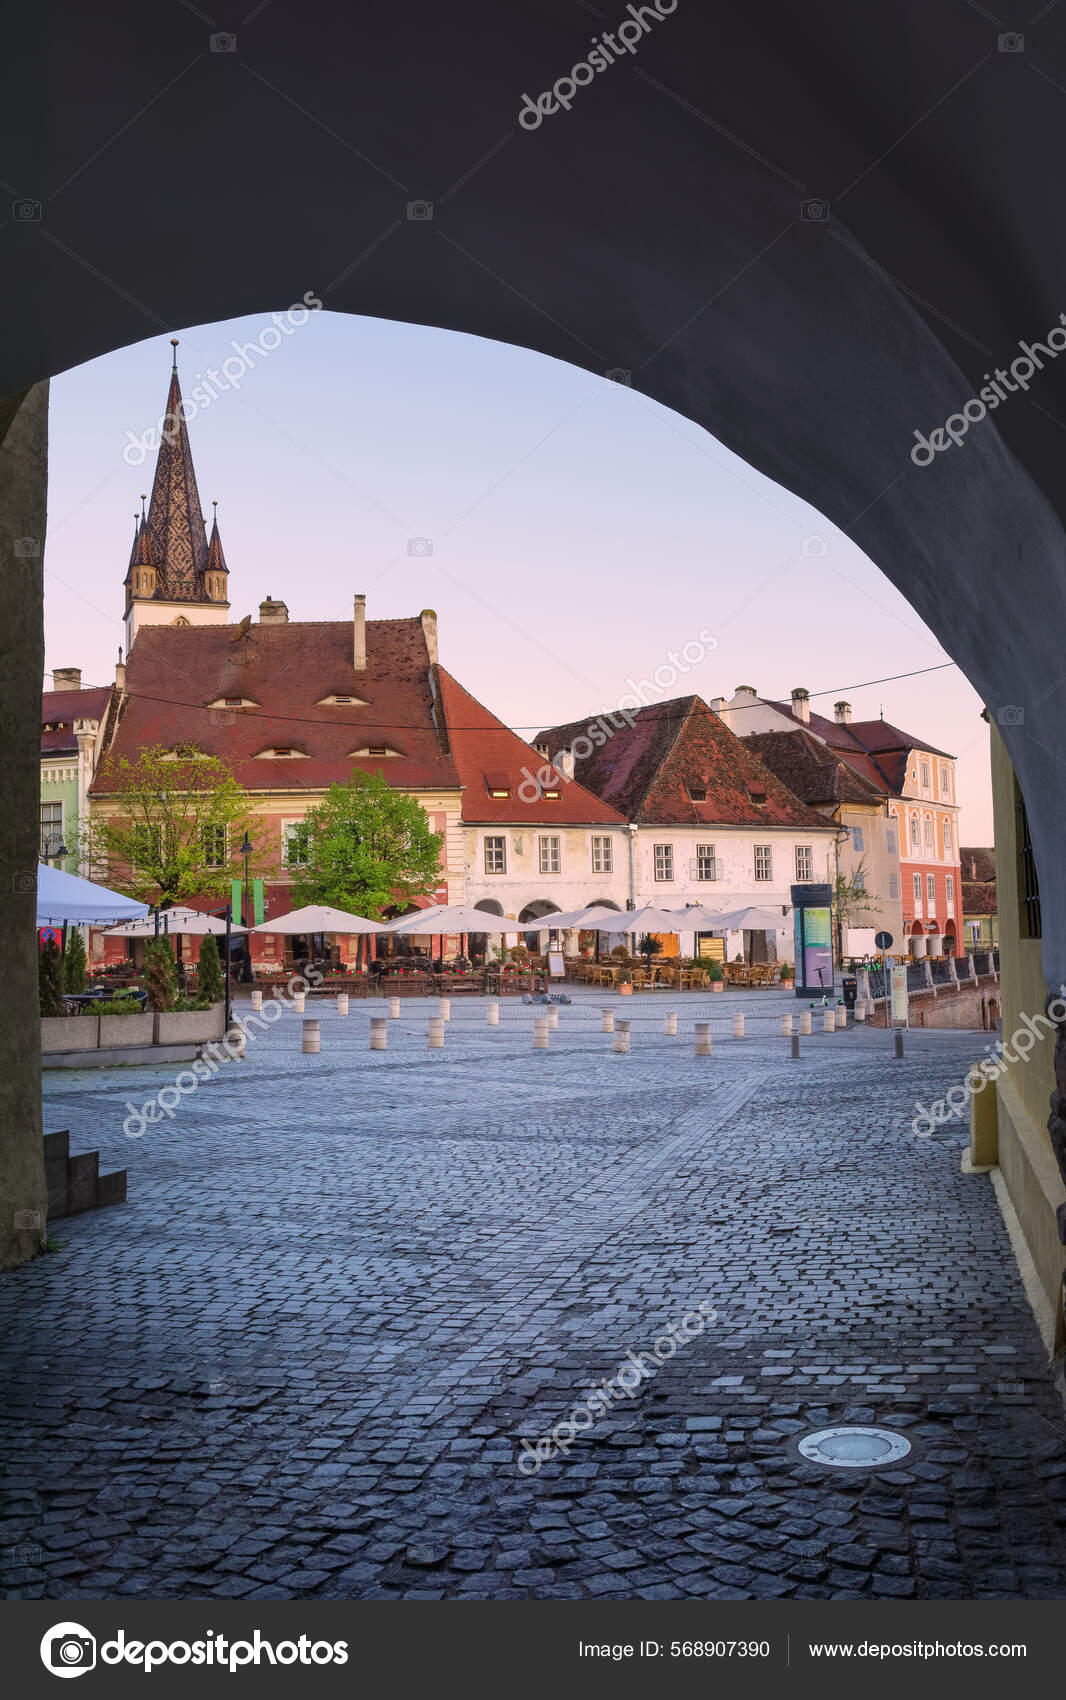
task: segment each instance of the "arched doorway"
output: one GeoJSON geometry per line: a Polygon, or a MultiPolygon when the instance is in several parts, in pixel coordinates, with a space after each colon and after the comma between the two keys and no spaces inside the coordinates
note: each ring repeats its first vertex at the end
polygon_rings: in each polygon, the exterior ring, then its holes
{"type": "MultiPolygon", "coordinates": [[[[535,900],[520,911],[518,918],[519,924],[533,922],[561,912],[558,905],[548,900],[535,900]]],[[[548,927],[525,930],[522,942],[531,953],[539,953],[541,933],[549,932],[548,927]]]]}
{"type": "MultiPolygon", "coordinates": [[[[476,965],[485,961],[489,953],[490,934],[472,932],[468,935],[467,950],[471,961],[476,965]]],[[[505,912],[501,904],[495,899],[480,899],[472,907],[497,917],[503,917],[505,912]]],[[[505,935],[493,934],[491,938],[493,942],[500,943],[505,935]]]]}

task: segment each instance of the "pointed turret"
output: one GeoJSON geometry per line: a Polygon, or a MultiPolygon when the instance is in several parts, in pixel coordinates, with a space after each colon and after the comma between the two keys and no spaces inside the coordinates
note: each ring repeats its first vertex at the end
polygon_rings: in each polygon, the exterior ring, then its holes
{"type": "Polygon", "coordinates": [[[204,576],[207,595],[214,601],[225,601],[227,597],[228,570],[220,537],[217,518],[217,501],[213,501],[213,522],[208,547],[204,576]]]}
{"type": "Polygon", "coordinates": [[[176,362],[177,339],[171,339],[175,352],[147,521],[150,550],[159,574],[159,594],[169,601],[204,601],[203,577],[207,555],[205,527],[193,465],[176,362]]]}

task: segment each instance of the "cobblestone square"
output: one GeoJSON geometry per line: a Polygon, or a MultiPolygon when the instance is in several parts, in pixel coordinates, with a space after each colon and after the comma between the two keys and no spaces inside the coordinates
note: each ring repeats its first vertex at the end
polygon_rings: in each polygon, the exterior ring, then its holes
{"type": "Polygon", "coordinates": [[[384,1053],[368,1051],[370,1001],[343,1017],[320,999],[321,1054],[301,1054],[299,1017],[288,1014],[136,1141],[122,1133],[123,1119],[178,1073],[175,1067],[48,1073],[45,1127],[71,1129],[72,1150],[100,1149],[101,1168],[129,1168],[129,1204],[55,1223],[60,1249],[2,1278],[0,1314],[8,1398],[2,1540],[5,1592],[16,1597],[427,1598],[1061,1597],[1066,1591],[1066,1429],[990,1180],[959,1172],[968,1130],[956,1120],[927,1140],[911,1133],[915,1101],[938,1099],[983,1051],[984,1034],[912,1031],[900,1062],[885,1032],[813,1033],[793,1062],[779,1016],[802,1006],[775,993],[615,997],[577,991],[543,1052],[531,1049],[533,1009],[503,999],[499,1027],[486,1026],[483,1000],[455,997],[443,1051],[425,1045],[434,1000],[405,1000],[384,1053]],[[533,1444],[703,1301],[715,1317],[533,1474],[519,1469],[521,1436],[533,1444]],[[797,1452],[803,1434],[843,1422],[887,1426],[911,1441],[908,1457],[882,1471],[812,1465],[797,1452]],[[605,1004],[632,1021],[632,1051],[616,1055],[599,1019],[605,1004]],[[714,1055],[694,1056],[692,1025],[712,1020],[714,1055]],[[662,1032],[667,1008],[680,1013],[678,1037],[662,1032]],[[747,1014],[747,1037],[730,1036],[734,1011],[747,1014]]]}

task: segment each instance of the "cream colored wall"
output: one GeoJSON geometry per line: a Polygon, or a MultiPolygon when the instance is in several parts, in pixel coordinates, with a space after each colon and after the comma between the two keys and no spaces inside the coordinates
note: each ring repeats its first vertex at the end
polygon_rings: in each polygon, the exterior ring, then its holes
{"type": "Polygon", "coordinates": [[[899,851],[889,852],[887,835],[890,830],[899,831],[883,805],[864,806],[849,803],[840,807],[841,826],[862,828],[864,851],[854,850],[852,835],[839,846],[839,871],[849,878],[863,862],[866,888],[875,902],[871,908],[856,915],[851,927],[889,931],[897,942],[903,937],[899,851]],[[896,878],[896,896],[892,898],[890,880],[896,878]]]}
{"type": "MultiPolygon", "coordinates": [[[[1059,1240],[1054,1212],[1066,1199],[1066,1190],[1052,1152],[1047,1127],[1051,1094],[1055,1088],[1053,1037],[1042,1028],[1027,1060],[1008,1061],[1006,1080],[996,1083],[997,1161],[1054,1317],[1057,1346],[1065,1342],[1062,1299],[1066,1249],[1059,1240]]],[[[1014,1035],[1027,1032],[1023,1018],[1043,1016],[1048,991],[1042,969],[1041,941],[1021,938],[1018,839],[1014,773],[995,724],[991,728],[992,789],[1001,957],[1002,1040],[1009,1053],[1014,1035]]]]}

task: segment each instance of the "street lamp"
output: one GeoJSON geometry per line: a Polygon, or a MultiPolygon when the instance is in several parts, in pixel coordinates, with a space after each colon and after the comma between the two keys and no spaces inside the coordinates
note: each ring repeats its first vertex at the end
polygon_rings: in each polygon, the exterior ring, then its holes
{"type": "Polygon", "coordinates": [[[45,839],[42,852],[42,859],[47,863],[53,860],[62,860],[68,856],[69,852],[61,834],[52,834],[45,839]]]}
{"type": "MultiPolygon", "coordinates": [[[[251,927],[252,921],[250,868],[250,860],[254,849],[246,829],[238,852],[244,860],[244,919],[246,926],[251,927]]],[[[246,939],[246,952],[244,970],[244,977],[250,982],[253,978],[251,966],[250,933],[246,939]]]]}

